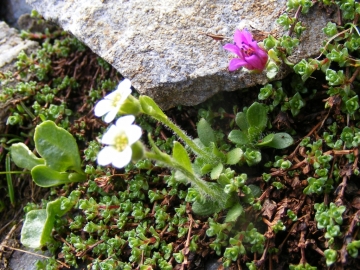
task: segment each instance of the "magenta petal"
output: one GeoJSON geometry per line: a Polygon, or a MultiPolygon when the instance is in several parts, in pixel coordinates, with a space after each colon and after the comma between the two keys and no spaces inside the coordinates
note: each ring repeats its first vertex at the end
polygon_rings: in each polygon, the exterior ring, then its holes
{"type": "Polygon", "coordinates": [[[264,65],[266,64],[268,59],[268,55],[267,52],[260,48],[259,49],[258,51],[257,49],[257,54],[261,60],[264,65]]]}
{"type": "Polygon", "coordinates": [[[241,32],[240,30],[236,29],[234,35],[234,40],[235,44],[239,45],[239,47],[242,43],[243,42],[241,32]]]}
{"type": "Polygon", "coordinates": [[[240,48],[237,46],[233,44],[227,43],[229,44],[224,45],[223,47],[224,49],[234,53],[239,56],[240,54],[240,48]]]}
{"type": "Polygon", "coordinates": [[[251,70],[256,69],[260,69],[262,65],[262,64],[259,57],[254,54],[254,55],[249,56],[245,58],[246,61],[248,65],[247,66],[248,69],[251,70]]]}
{"type": "Polygon", "coordinates": [[[235,44],[237,44],[239,46],[247,40],[243,39],[243,35],[242,34],[243,31],[241,31],[237,29],[236,28],[234,35],[234,40],[235,44]]]}
{"type": "Polygon", "coordinates": [[[245,43],[243,44],[248,44],[248,45],[252,43],[253,42],[253,38],[250,32],[249,32],[245,29],[241,31],[240,31],[237,29],[236,29],[234,37],[234,41],[240,46],[240,44],[245,43]]]}
{"type": "Polygon", "coordinates": [[[229,71],[234,71],[248,64],[247,63],[247,62],[243,60],[238,58],[235,58],[231,60],[229,64],[229,71]]]}
{"type": "Polygon", "coordinates": [[[259,56],[255,54],[253,55],[245,58],[245,59],[248,64],[247,68],[250,70],[254,70],[255,69],[259,70],[263,70],[265,66],[266,62],[263,61],[263,59],[259,58],[259,56]]]}

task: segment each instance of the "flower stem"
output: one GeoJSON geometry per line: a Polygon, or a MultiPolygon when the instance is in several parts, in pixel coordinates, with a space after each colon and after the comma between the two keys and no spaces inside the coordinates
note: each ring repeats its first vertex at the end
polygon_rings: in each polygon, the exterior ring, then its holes
{"type": "Polygon", "coordinates": [[[164,163],[169,167],[179,171],[186,176],[191,183],[198,187],[198,190],[202,192],[199,193],[205,194],[210,197],[211,197],[211,199],[220,203],[221,205],[224,200],[224,196],[221,195],[223,194],[218,194],[218,192],[210,187],[207,182],[197,177],[194,173],[190,172],[182,166],[170,156],[164,153],[160,155],[154,152],[146,151],[145,152],[145,157],[150,159],[164,163]]]}
{"type": "Polygon", "coordinates": [[[159,115],[152,115],[150,116],[161,122],[172,130],[178,137],[184,141],[186,145],[190,147],[194,153],[206,159],[209,163],[218,164],[220,161],[215,158],[206,151],[205,151],[196,144],[191,138],[187,136],[183,130],[182,130],[169,119],[161,116],[159,115]]]}

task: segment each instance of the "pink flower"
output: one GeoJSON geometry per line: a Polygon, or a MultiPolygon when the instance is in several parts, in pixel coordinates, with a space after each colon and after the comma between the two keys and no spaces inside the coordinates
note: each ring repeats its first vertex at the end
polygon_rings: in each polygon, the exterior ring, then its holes
{"type": "Polygon", "coordinates": [[[261,71],[264,69],[268,59],[268,55],[266,51],[259,47],[257,43],[253,38],[251,34],[246,30],[239,31],[237,28],[234,35],[234,44],[226,44],[223,48],[231,52],[235,53],[238,57],[231,60],[229,64],[229,71],[234,71],[242,67],[244,67],[249,70],[256,70],[261,71]]]}

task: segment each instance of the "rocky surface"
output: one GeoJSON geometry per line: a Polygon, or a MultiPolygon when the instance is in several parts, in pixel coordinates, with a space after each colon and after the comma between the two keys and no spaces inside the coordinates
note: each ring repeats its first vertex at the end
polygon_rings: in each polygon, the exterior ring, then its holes
{"type": "MultiPolygon", "coordinates": [[[[228,72],[227,67],[229,61],[233,56],[221,47],[232,40],[234,29],[248,28],[258,39],[262,39],[270,33],[276,36],[282,34],[275,21],[286,9],[286,0],[205,0],[199,1],[185,0],[181,1],[173,0],[134,0],[130,1],[102,0],[59,1],[51,0],[26,0],[31,5],[47,19],[54,21],[72,33],[99,55],[111,64],[124,76],[131,79],[134,87],[141,93],[151,96],[165,109],[178,105],[195,105],[205,100],[219,91],[231,91],[257,84],[265,84],[267,80],[265,74],[250,74],[243,71],[228,72]],[[228,37],[221,41],[216,41],[203,33],[219,34],[228,37]]],[[[321,29],[326,25],[328,19],[326,14],[315,7],[310,14],[301,17],[308,29],[303,35],[302,44],[296,53],[295,59],[305,58],[318,53],[320,46],[319,42],[324,39],[321,29]]],[[[287,74],[283,69],[277,78],[281,78],[287,74]]]]}
{"type": "Polygon", "coordinates": [[[27,40],[23,40],[19,35],[19,31],[15,29],[10,27],[4,22],[0,22],[0,69],[5,67],[16,59],[18,55],[22,50],[27,51],[32,50],[38,47],[38,43],[34,41],[27,40]]]}
{"type": "Polygon", "coordinates": [[[26,13],[30,13],[32,9],[31,6],[26,3],[25,0],[2,0],[1,2],[0,17],[1,21],[3,18],[10,26],[14,27],[18,27],[17,22],[17,21],[21,15],[26,13]]]}
{"type": "MultiPolygon", "coordinates": [[[[23,40],[20,36],[18,30],[10,27],[4,22],[0,22],[0,73],[4,73],[8,71],[15,71],[14,63],[17,59],[20,52],[24,50],[28,55],[35,50],[39,46],[37,42],[28,40],[23,40]]],[[[11,105],[12,100],[9,100],[4,103],[0,102],[0,133],[2,133],[4,129],[8,113],[9,106],[11,105]]],[[[0,93],[2,90],[3,85],[0,79],[0,93]]],[[[13,85],[11,82],[7,86],[9,87],[13,85]]]]}

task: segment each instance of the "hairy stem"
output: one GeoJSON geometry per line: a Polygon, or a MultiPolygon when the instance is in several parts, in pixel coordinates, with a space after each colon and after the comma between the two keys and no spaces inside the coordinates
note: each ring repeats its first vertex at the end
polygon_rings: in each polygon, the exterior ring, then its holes
{"type": "Polygon", "coordinates": [[[147,151],[145,153],[145,157],[150,159],[164,163],[170,168],[172,168],[179,171],[184,174],[189,181],[193,184],[197,186],[201,192],[202,193],[212,198],[212,200],[219,202],[221,205],[224,198],[225,197],[221,195],[223,194],[218,194],[218,192],[210,187],[207,182],[201,179],[194,174],[195,173],[190,172],[182,166],[176,161],[171,157],[166,154],[163,153],[160,155],[156,153],[147,151]]]}
{"type": "Polygon", "coordinates": [[[162,117],[158,115],[151,115],[152,117],[161,122],[172,130],[178,137],[184,141],[186,145],[190,147],[191,149],[195,154],[204,158],[211,163],[215,164],[219,163],[219,161],[211,155],[206,151],[205,151],[196,144],[191,138],[187,136],[183,130],[182,130],[170,120],[168,118],[162,117]]]}

